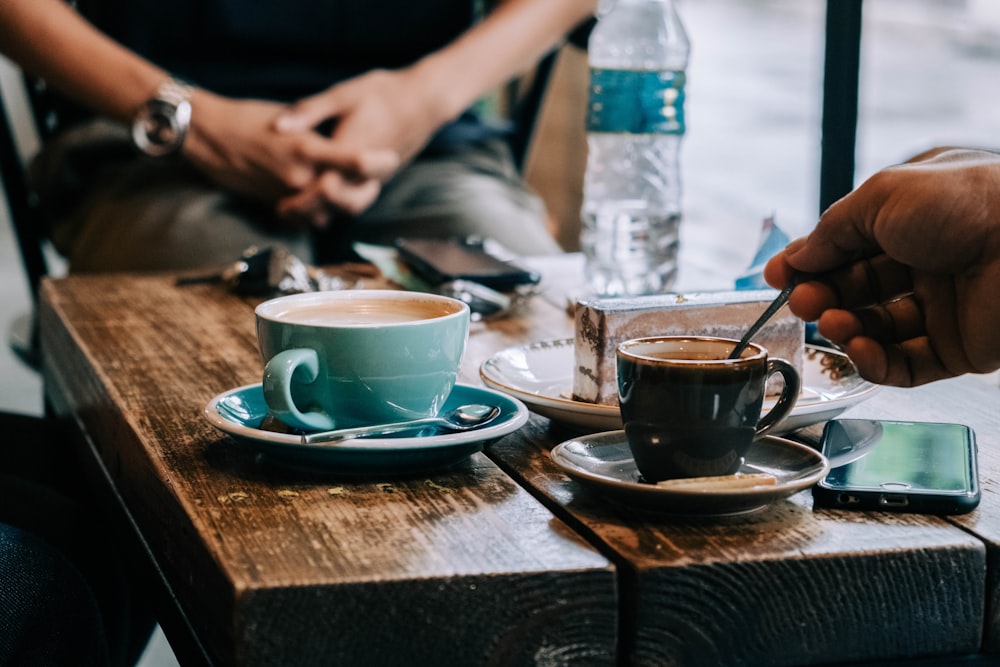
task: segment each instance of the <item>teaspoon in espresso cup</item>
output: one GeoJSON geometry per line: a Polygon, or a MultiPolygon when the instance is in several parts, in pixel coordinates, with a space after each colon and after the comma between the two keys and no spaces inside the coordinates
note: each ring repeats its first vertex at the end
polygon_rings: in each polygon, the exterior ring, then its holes
{"type": "Polygon", "coordinates": [[[793,281],[784,288],[756,321],[752,324],[747,332],[741,339],[730,354],[728,359],[735,359],[739,357],[753,338],[759,331],[780,309],[787,302],[796,283],[793,281]]]}
{"type": "Polygon", "coordinates": [[[501,412],[499,407],[480,404],[468,404],[456,408],[438,416],[385,424],[339,429],[305,434],[301,435],[301,444],[331,445],[347,440],[370,436],[385,435],[433,426],[453,432],[462,432],[483,426],[495,419],[501,412]]]}

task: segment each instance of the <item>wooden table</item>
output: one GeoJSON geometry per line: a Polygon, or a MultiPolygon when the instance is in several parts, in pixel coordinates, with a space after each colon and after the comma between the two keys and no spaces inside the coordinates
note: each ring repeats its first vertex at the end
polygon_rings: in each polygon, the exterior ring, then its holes
{"type": "MultiPolygon", "coordinates": [[[[708,520],[682,519],[613,503],[568,478],[551,462],[547,451],[573,433],[541,416],[454,467],[424,476],[360,480],[285,472],[265,466],[207,423],[200,412],[211,397],[227,389],[258,381],[262,369],[254,338],[253,301],[210,285],[175,286],[174,276],[73,276],[44,283],[40,310],[46,396],[55,413],[78,426],[88,455],[125,516],[158,582],[161,625],[184,664],[615,665],[793,665],[872,662],[937,655],[974,655],[1000,648],[996,546],[1000,540],[1000,505],[994,480],[1000,470],[1000,390],[969,376],[909,391],[885,389],[850,411],[850,415],[966,422],[978,431],[984,492],[980,510],[958,518],[813,510],[807,491],[746,516],[708,520]]],[[[570,336],[573,325],[559,304],[537,297],[515,317],[472,328],[461,381],[477,385],[479,363],[507,345],[570,336]]]]}

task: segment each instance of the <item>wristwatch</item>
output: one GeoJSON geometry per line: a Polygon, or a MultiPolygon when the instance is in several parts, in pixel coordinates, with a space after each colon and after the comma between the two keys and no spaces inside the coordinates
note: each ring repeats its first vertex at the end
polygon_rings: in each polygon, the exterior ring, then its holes
{"type": "Polygon", "coordinates": [[[189,127],[192,113],[190,99],[192,91],[186,84],[171,78],[161,85],[154,97],[144,103],[132,121],[132,138],[135,145],[142,153],[155,157],[160,157],[170,155],[180,150],[189,127]]]}

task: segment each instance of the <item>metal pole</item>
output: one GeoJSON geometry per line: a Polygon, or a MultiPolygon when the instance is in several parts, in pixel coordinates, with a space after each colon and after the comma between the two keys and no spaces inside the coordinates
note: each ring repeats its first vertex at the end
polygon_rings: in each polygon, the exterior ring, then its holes
{"type": "Polygon", "coordinates": [[[820,212],[853,189],[858,109],[859,72],[862,17],[862,0],[827,0],[825,59],[823,91],[820,184],[820,212]]]}

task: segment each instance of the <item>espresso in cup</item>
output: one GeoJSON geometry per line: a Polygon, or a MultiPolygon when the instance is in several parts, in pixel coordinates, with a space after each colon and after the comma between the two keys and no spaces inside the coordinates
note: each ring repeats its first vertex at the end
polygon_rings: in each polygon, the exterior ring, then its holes
{"type": "Polygon", "coordinates": [[[469,307],[459,300],[436,295],[392,290],[354,290],[306,293],[274,298],[259,305],[255,311],[258,342],[264,364],[263,391],[270,413],[286,424],[299,430],[325,430],[433,416],[439,412],[455,384],[465,348],[469,323],[469,307]]]}
{"type": "Polygon", "coordinates": [[[738,341],[711,337],[666,336],[637,339],[621,343],[616,351],[620,409],[629,446],[643,479],[651,483],[676,478],[726,475],[738,472],[754,439],[766,433],[790,413],[800,392],[800,378],[794,367],[783,359],[769,359],[765,349],[752,342],[738,359],[727,359],[738,341]],[[761,418],[768,377],[779,373],[783,379],[780,397],[770,411],[761,418]]]}

